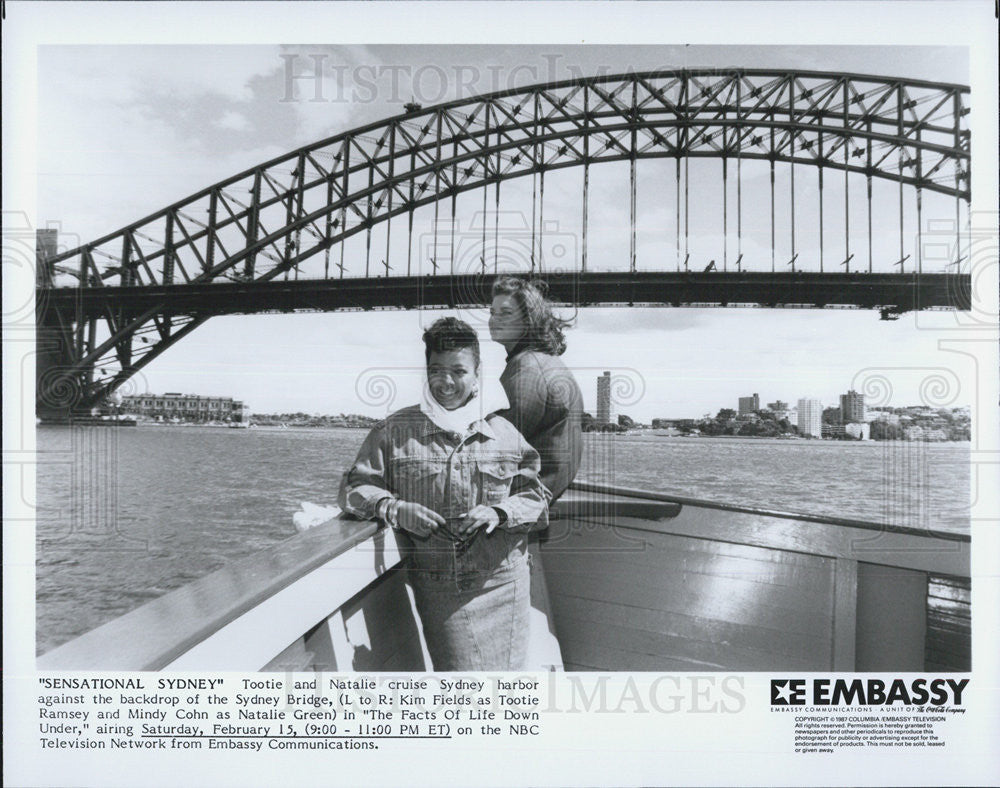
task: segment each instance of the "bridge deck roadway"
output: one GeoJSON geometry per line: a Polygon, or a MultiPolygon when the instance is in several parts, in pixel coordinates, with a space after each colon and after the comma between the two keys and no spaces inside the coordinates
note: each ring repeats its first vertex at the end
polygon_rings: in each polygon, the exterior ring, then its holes
{"type": "MultiPolygon", "coordinates": [[[[589,272],[568,274],[546,274],[540,277],[548,281],[550,298],[556,302],[586,306],[634,304],[727,306],[736,305],[883,308],[898,312],[934,307],[970,310],[971,277],[967,274],[913,274],[709,272],[589,272]]],[[[95,317],[113,313],[128,316],[155,309],[161,314],[195,314],[203,316],[270,312],[362,310],[383,308],[466,307],[487,304],[494,275],[278,280],[265,282],[185,284],[140,288],[108,287],[43,289],[36,292],[39,317],[51,307],[65,314],[95,317]]]]}

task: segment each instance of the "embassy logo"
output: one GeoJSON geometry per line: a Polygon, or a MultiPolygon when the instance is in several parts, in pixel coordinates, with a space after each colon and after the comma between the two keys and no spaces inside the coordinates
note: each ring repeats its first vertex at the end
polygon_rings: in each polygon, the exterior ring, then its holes
{"type": "Polygon", "coordinates": [[[829,705],[834,706],[892,706],[897,703],[904,706],[943,705],[961,706],[963,693],[970,679],[896,679],[888,682],[880,679],[850,679],[838,678],[834,679],[771,679],[771,706],[829,705]]]}
{"type": "Polygon", "coordinates": [[[771,679],[771,705],[806,705],[805,689],[806,681],[803,679],[771,679]]]}

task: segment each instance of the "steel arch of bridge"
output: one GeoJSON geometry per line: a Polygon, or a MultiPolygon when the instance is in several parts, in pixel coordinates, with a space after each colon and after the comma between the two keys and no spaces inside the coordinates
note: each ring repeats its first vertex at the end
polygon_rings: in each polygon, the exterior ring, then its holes
{"type": "MultiPolygon", "coordinates": [[[[856,74],[732,69],[693,69],[583,78],[505,91],[412,111],[308,145],[234,176],[84,246],[43,261],[46,279],[38,297],[45,324],[61,348],[59,359],[40,372],[39,398],[94,403],[206,319],[207,313],[176,314],[164,302],[135,311],[127,303],[138,287],[163,292],[216,282],[263,283],[294,271],[314,255],[325,254],[324,277],[330,276],[331,251],[340,246],[339,277],[343,276],[343,241],[363,232],[370,255],[372,227],[396,217],[407,217],[411,236],[415,209],[455,198],[464,191],[499,186],[500,182],[568,167],[583,167],[586,218],[587,172],[592,163],[630,161],[634,196],[635,162],[640,159],[720,158],[726,161],[763,160],[773,162],[803,165],[896,182],[919,193],[926,190],[969,201],[968,87],[856,74]],[[62,288],[45,288],[56,275],[68,273],[79,280],[72,309],[62,288]],[[97,314],[83,308],[96,297],[102,305],[97,314]],[[95,369],[113,373],[96,380],[95,369]]],[[[586,221],[584,217],[583,269],[586,265],[586,221]]],[[[630,266],[635,266],[634,228],[630,266]]]]}

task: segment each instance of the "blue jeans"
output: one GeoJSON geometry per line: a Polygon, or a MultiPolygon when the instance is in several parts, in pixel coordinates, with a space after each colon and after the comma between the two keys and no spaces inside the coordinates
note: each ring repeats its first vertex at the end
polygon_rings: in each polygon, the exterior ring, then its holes
{"type": "Polygon", "coordinates": [[[418,561],[410,561],[407,574],[413,589],[434,671],[522,671],[526,662],[530,598],[530,572],[527,560],[525,543],[522,539],[494,569],[481,569],[463,559],[462,545],[454,544],[449,568],[440,560],[434,570],[421,569],[418,561]]]}

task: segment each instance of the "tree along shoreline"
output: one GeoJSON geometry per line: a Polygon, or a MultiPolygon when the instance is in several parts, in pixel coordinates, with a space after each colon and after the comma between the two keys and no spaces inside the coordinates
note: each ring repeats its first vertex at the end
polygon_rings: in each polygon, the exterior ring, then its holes
{"type": "MultiPolygon", "coordinates": [[[[698,419],[654,419],[651,425],[639,424],[625,414],[619,416],[616,423],[600,423],[589,413],[583,413],[583,432],[625,433],[640,430],[669,430],[679,437],[726,437],[857,441],[860,435],[848,433],[839,408],[826,408],[822,414],[823,437],[801,434],[796,424],[791,422],[784,413],[777,414],[767,408],[739,415],[734,409],[722,408],[714,417],[708,416],[698,419]]],[[[959,443],[971,441],[971,417],[968,407],[950,408],[933,408],[925,406],[909,406],[896,408],[874,408],[869,412],[876,417],[865,421],[869,440],[940,443],[959,443]]]]}

